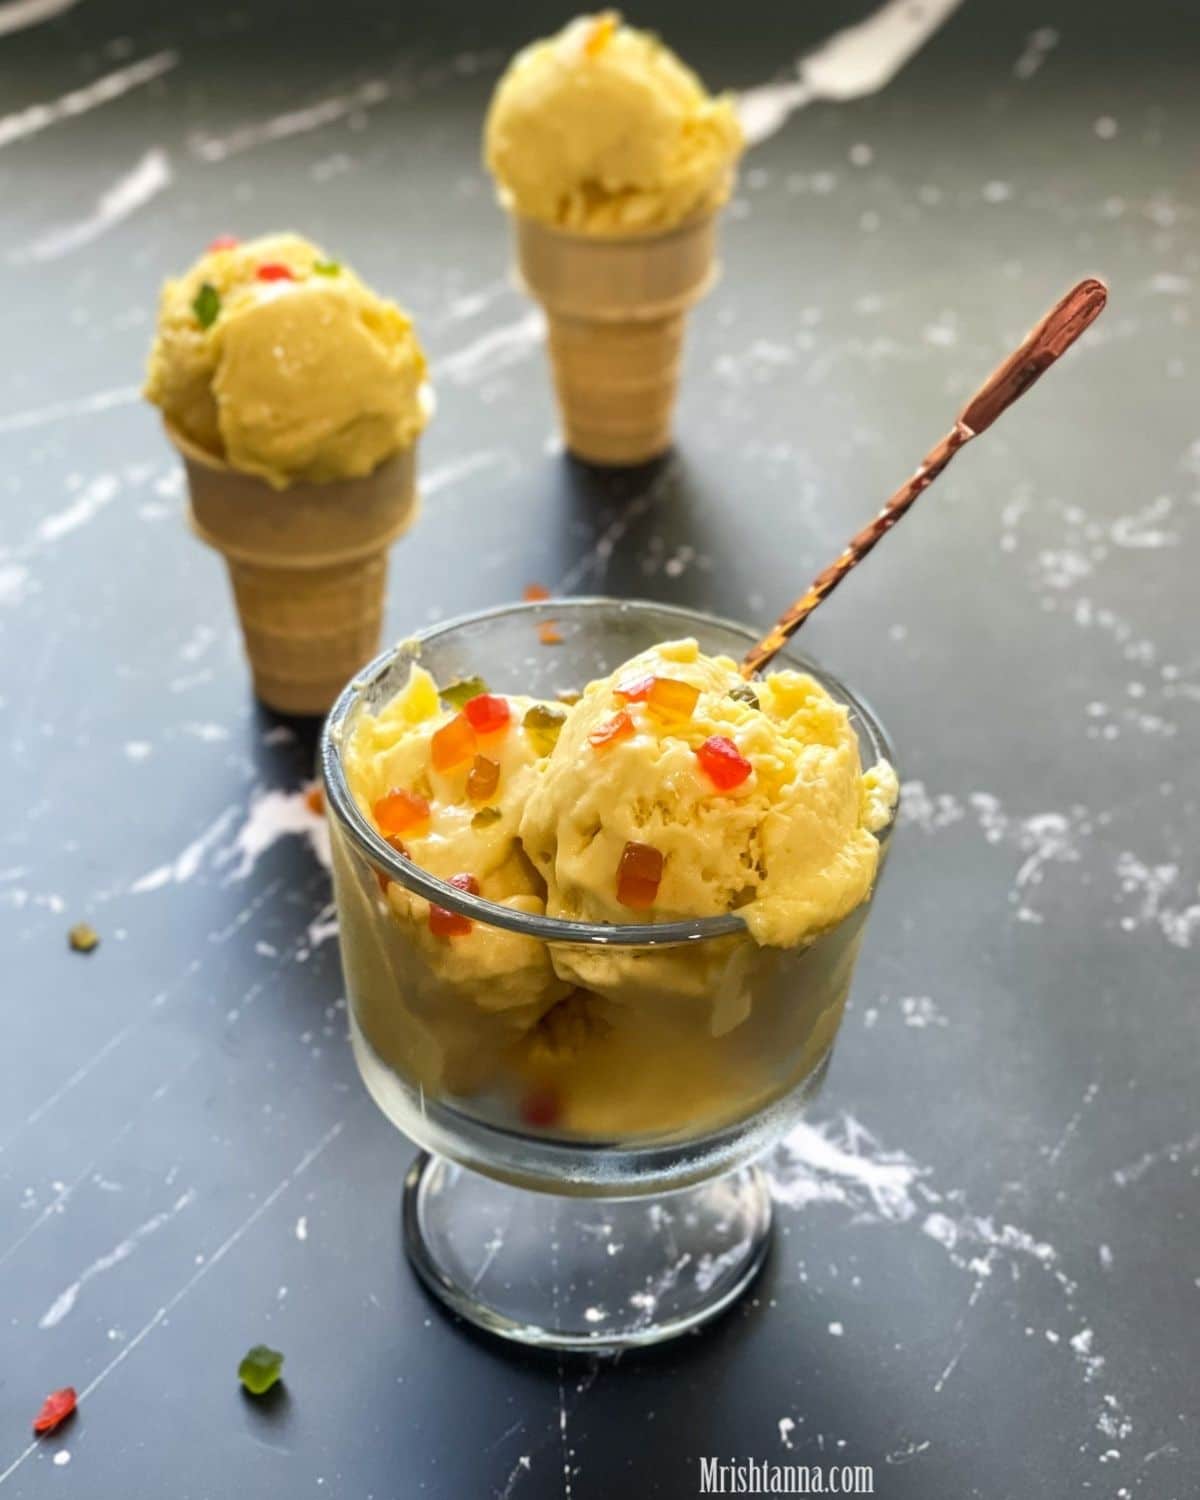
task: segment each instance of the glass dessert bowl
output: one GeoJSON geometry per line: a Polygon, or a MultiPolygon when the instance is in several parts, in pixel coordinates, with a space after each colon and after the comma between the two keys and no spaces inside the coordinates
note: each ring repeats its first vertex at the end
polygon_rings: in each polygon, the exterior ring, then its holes
{"type": "MultiPolygon", "coordinates": [[[[756,637],[743,627],[690,611],[631,601],[583,599],[512,606],[433,627],[376,658],[342,693],[326,724],[321,747],[353,1050],[365,1083],[383,1112],[423,1149],[405,1182],[406,1249],[424,1282],[458,1313],[494,1333],[531,1344],[596,1352],[655,1342],[699,1325],[733,1302],[761,1266],[770,1240],[771,1201],[755,1159],[790,1127],[822,1081],[838,1029],[895,809],[871,827],[878,855],[853,906],[813,939],[788,947],[758,941],[737,906],[702,918],[638,920],[647,871],[621,853],[622,915],[616,921],[547,915],[547,880],[555,887],[557,862],[513,831],[534,809],[530,786],[572,710],[557,705],[659,643],[690,636],[707,655],[739,657],[756,637]],[[360,782],[363,737],[398,765],[422,715],[428,723],[420,754],[460,759],[454,807],[430,828],[428,800],[447,786],[436,771],[405,777],[410,788],[365,799],[360,782]],[[469,873],[440,878],[409,854],[406,837],[437,867],[440,844],[491,852],[486,898],[469,873]],[[518,805],[514,811],[495,788],[500,778],[518,805]]],[[[827,674],[793,653],[778,664],[814,679],[856,744],[855,770],[890,762],[888,740],[869,708],[827,674]]],[[[588,736],[602,778],[604,739],[620,712],[588,736]]],[[[707,789],[713,801],[726,770],[714,763],[707,789]]],[[[574,910],[565,884],[550,905],[574,910]]],[[[645,679],[624,689],[630,700],[646,694],[645,679]]]]}

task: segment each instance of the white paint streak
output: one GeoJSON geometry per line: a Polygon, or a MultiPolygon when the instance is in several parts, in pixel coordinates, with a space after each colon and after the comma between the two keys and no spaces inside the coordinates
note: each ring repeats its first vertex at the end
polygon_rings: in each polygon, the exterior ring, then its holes
{"type": "Polygon", "coordinates": [[[138,163],[102,194],[92,212],[82,219],[51,231],[25,248],[12,253],[10,259],[18,261],[42,261],[58,259],[96,240],[127,219],[170,185],[173,176],[167,151],[160,147],[153,147],[146,151],[138,163]]]}
{"type": "Polygon", "coordinates": [[[958,8],[962,0],[890,0],[860,23],[833,34],[823,45],[796,61],[794,78],[772,82],[744,91],[738,99],[738,112],[748,144],[754,146],[774,135],[795,111],[817,100],[843,102],[874,94],[887,86],[914,55],[958,8]]]}
{"type": "Polygon", "coordinates": [[[79,1277],[60,1293],[40,1319],[38,1325],[43,1330],[54,1328],[73,1310],[82,1289],[90,1280],[122,1263],[133,1255],[142,1241],[154,1234],[195,1201],[197,1196],[194,1189],[189,1189],[179,1197],[169,1210],[158,1213],[141,1225],[111,1251],[95,1260],[80,1273],[79,1277]]]}
{"type": "Polygon", "coordinates": [[[540,309],[533,309],[514,322],[489,331],[463,348],[442,358],[434,367],[434,373],[461,385],[476,383],[528,357],[540,344],[544,336],[545,320],[540,309]]]}
{"type": "Polygon", "coordinates": [[[423,499],[452,486],[462,479],[493,466],[505,456],[500,450],[489,450],[469,455],[434,470],[420,479],[420,492],[423,499]]]}
{"type": "Polygon", "coordinates": [[[196,134],[189,139],[190,150],[204,162],[217,163],[256,147],[317,130],[384,102],[391,96],[391,87],[385,80],[374,79],[347,93],[329,96],[311,105],[274,116],[264,121],[243,126],[223,136],[196,134]]]}
{"type": "Polygon", "coordinates": [[[157,890],[169,884],[183,884],[192,879],[202,866],[205,856],[220,840],[236,815],[236,808],[230,807],[225,810],[208,828],[195,839],[171,862],[161,865],[134,881],[130,888],[131,893],[139,894],[157,890]]]}
{"type": "Polygon", "coordinates": [[[256,794],[232,846],[221,854],[218,862],[224,864],[233,859],[238,861],[228,877],[234,881],[244,880],[252,873],[258,862],[281,838],[294,835],[306,836],[319,862],[327,869],[331,865],[327,820],[309,808],[305,791],[287,792],[275,789],[256,794]]]}
{"type": "Polygon", "coordinates": [[[112,474],[101,474],[84,487],[72,504],[63,510],[45,518],[39,525],[36,532],[37,541],[44,544],[55,542],[89,521],[115,498],[120,487],[117,477],[112,474]]]}
{"type": "Polygon", "coordinates": [[[0,36],[9,34],[38,25],[74,7],[80,0],[11,0],[8,4],[0,5],[0,36]]]}
{"type": "Polygon", "coordinates": [[[140,389],[135,386],[124,386],[102,391],[71,400],[60,401],[41,407],[0,416],[0,433],[23,430],[78,416],[107,411],[120,406],[133,404],[140,399],[140,389]]]}
{"type": "MultiPolygon", "coordinates": [[[[0,149],[64,121],[76,118],[99,106],[110,102],[168,72],[179,63],[179,54],[172,50],[165,50],[104,75],[87,85],[51,101],[35,104],[0,118],[0,149]]],[[[0,34],[4,34],[4,11],[0,11],[0,34]]]]}

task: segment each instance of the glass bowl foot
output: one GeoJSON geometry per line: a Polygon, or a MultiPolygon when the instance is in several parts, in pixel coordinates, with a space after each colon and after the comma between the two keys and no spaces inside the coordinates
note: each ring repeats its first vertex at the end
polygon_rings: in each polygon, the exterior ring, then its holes
{"type": "Polygon", "coordinates": [[[604,1354],[663,1341],[702,1325],[730,1306],[750,1284],[766,1257],[772,1226],[771,1200],[762,1173],[754,1166],[667,1195],[617,1199],[563,1197],[529,1191],[495,1181],[444,1159],[421,1152],[405,1179],[404,1232],[408,1256],[425,1285],[462,1318],[502,1338],[551,1349],[604,1354]]]}

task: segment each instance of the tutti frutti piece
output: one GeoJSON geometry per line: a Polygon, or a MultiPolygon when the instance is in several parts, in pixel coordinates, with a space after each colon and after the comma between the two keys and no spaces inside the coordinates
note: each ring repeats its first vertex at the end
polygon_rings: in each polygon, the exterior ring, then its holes
{"type": "Polygon", "coordinates": [[[696,755],[701,768],[719,791],[729,791],[735,789],[747,780],[753,768],[750,762],[739,752],[735,743],[725,736],[711,736],[697,748],[696,755]]]}
{"type": "Polygon", "coordinates": [[[500,763],[491,758],[477,753],[467,779],[466,787],[468,798],[475,802],[485,802],[494,794],[499,783],[501,771],[500,763]]]}
{"type": "Polygon", "coordinates": [[[508,727],[511,720],[511,710],[507,700],[503,697],[486,693],[482,693],[470,699],[464,704],[463,712],[476,734],[483,735],[497,733],[508,727]]]}
{"type": "MultiPolygon", "coordinates": [[[[429,926],[431,933],[438,937],[449,938],[468,935],[474,926],[470,918],[431,903],[429,911],[429,926]]],[[[480,895],[480,886],[475,877],[469,874],[459,874],[451,878],[450,884],[467,893],[474,895],[480,895]]]]}
{"type": "Polygon", "coordinates": [[[435,771],[443,773],[461,764],[474,754],[476,746],[476,733],[464,713],[459,713],[445,725],[434,733],[431,740],[431,761],[435,771]]]}
{"type": "Polygon", "coordinates": [[[595,751],[601,751],[622,740],[633,736],[635,728],[632,718],[625,710],[621,710],[588,734],[589,742],[595,751]]]}
{"type": "Polygon", "coordinates": [[[372,811],[376,823],[382,835],[386,838],[412,832],[428,824],[430,816],[429,802],[419,795],[402,789],[393,789],[374,803],[372,811]]]}
{"type": "Polygon", "coordinates": [[[643,910],[654,906],[662,878],[664,860],[662,853],[652,846],[629,840],[624,846],[617,870],[617,896],[620,903],[630,909],[643,910]]]}

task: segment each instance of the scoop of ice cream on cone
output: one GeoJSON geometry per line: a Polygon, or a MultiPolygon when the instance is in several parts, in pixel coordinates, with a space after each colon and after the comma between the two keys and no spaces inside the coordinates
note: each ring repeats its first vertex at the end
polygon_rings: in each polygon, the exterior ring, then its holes
{"type": "Polygon", "coordinates": [[[420,394],[427,366],[410,319],[398,306],[374,293],[349,269],[297,234],[276,234],[243,243],[218,240],[187,272],[163,287],[156,338],[150,357],[145,393],[184,438],[214,457],[279,489],[293,483],[321,483],[364,476],[398,451],[411,447],[424,425],[427,410],[420,394]]]}
{"type": "Polygon", "coordinates": [[[379,646],[389,546],[411,523],[416,513],[415,446],[429,411],[424,357],[409,317],[310,242],[288,233],[242,243],[226,238],[215,242],[188,271],[164,287],[144,395],[163,411],[167,434],[185,464],[193,530],[225,558],[257,694],[283,713],[323,714],[351,675],[379,646]]]}
{"type": "Polygon", "coordinates": [[[496,88],[485,128],[485,156],[513,222],[517,267],[523,284],[547,313],[548,345],[566,447],[585,461],[616,466],[648,462],[670,448],[687,314],[715,281],[715,216],[728,197],[743,141],[730,97],[711,98],[696,76],[656,38],[622,25],[615,11],[574,20],[563,32],[518,54],[496,88]]]}
{"type": "Polygon", "coordinates": [[[497,87],[486,119],[485,154],[506,206],[519,215],[554,227],[587,234],[642,235],[670,230],[690,218],[715,211],[727,200],[743,139],[730,95],[711,97],[695,74],[655,37],[622,24],[615,11],[573,20],[559,35],[533,44],[517,54],[497,87]]]}

